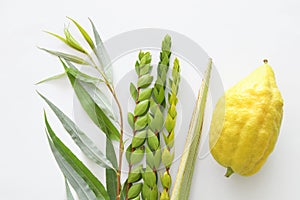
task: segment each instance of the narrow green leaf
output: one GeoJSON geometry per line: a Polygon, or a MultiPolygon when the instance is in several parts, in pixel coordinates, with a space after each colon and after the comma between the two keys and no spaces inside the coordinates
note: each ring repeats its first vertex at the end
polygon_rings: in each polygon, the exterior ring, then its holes
{"type": "Polygon", "coordinates": [[[74,169],[62,156],[57,150],[52,142],[49,137],[47,135],[49,143],[54,156],[61,170],[64,175],[76,192],[80,200],[98,200],[95,194],[89,187],[85,181],[74,169]]]}
{"type": "Polygon", "coordinates": [[[113,169],[112,163],[107,159],[105,155],[101,152],[90,138],[88,138],[86,134],[80,130],[78,126],[67,116],[57,107],[50,101],[45,97],[39,93],[38,93],[45,101],[56,115],[62,124],[65,129],[70,135],[79,148],[80,148],[85,155],[99,165],[105,168],[108,168],[113,169]]]}
{"type": "Polygon", "coordinates": [[[63,42],[67,44],[67,42],[65,38],[56,34],[51,32],[45,31],[45,33],[47,33],[57,38],[63,42]]]}
{"type": "MultiPolygon", "coordinates": [[[[91,76],[80,71],[76,68],[69,68],[68,71],[70,73],[75,77],[80,80],[86,83],[90,83],[97,84],[101,82],[105,82],[101,79],[96,77],[91,76]]],[[[65,72],[64,74],[66,74],[65,72]]]]}
{"type": "Polygon", "coordinates": [[[81,33],[82,35],[85,39],[93,51],[95,48],[95,46],[93,41],[89,35],[82,26],[73,19],[69,17],[66,17],[69,19],[73,22],[81,33]]]}
{"type": "MultiPolygon", "coordinates": [[[[93,77],[91,77],[88,75],[81,72],[71,63],[67,61],[66,60],[67,65],[71,67],[68,68],[68,72],[72,74],[75,78],[81,81],[82,81],[82,85],[87,92],[93,100],[106,114],[109,118],[116,122],[118,121],[112,109],[112,104],[109,100],[107,96],[96,86],[97,82],[93,83],[93,81],[97,81],[97,78],[93,77]]],[[[102,81],[103,80],[99,79],[98,79],[98,83],[99,81],[99,80],[102,81]]]]}
{"type": "Polygon", "coordinates": [[[48,139],[49,139],[49,143],[57,161],[61,168],[65,176],[76,191],[80,183],[80,187],[79,189],[86,193],[85,197],[90,200],[89,196],[92,190],[96,197],[91,196],[91,199],[99,199],[110,200],[110,199],[103,185],[79,159],[74,155],[70,149],[66,147],[62,141],[58,138],[52,129],[49,124],[45,112],[45,121],[48,139]],[[76,183],[72,182],[75,181],[76,183]]]}
{"type": "Polygon", "coordinates": [[[101,66],[101,68],[105,74],[108,81],[112,84],[113,77],[112,68],[112,63],[108,53],[106,49],[94,24],[91,19],[89,19],[93,29],[96,44],[96,48],[94,48],[94,52],[96,55],[101,66]]]}
{"type": "Polygon", "coordinates": [[[206,103],[208,90],[211,71],[212,67],[212,62],[209,58],[209,63],[201,86],[193,113],[192,120],[191,118],[190,126],[187,137],[186,142],[180,164],[177,174],[174,186],[172,193],[171,200],[176,200],[189,199],[190,188],[191,186],[193,173],[198,152],[203,123],[205,107],[206,103]]]}
{"type": "MultiPolygon", "coordinates": [[[[106,185],[107,191],[110,197],[110,199],[116,199],[117,183],[117,175],[115,170],[110,169],[106,169],[106,185]]],[[[118,167],[117,158],[115,152],[112,142],[109,138],[106,138],[106,154],[108,158],[115,168],[116,170],[118,167]]]]}
{"type": "Polygon", "coordinates": [[[105,133],[107,137],[113,140],[117,140],[118,141],[120,137],[120,135],[117,129],[114,125],[106,115],[104,110],[97,105],[93,98],[86,89],[85,90],[84,83],[81,81],[76,79],[72,74],[68,72],[68,68],[65,63],[61,60],[62,63],[67,73],[69,79],[75,92],[77,97],[81,104],[81,105],[93,122],[105,133]]]}
{"type": "Polygon", "coordinates": [[[79,57],[72,55],[61,52],[49,50],[44,48],[38,48],[48,53],[58,57],[61,58],[62,58],[68,61],[83,65],[90,65],[90,63],[89,63],[85,60],[79,57]]]}
{"type": "Polygon", "coordinates": [[[49,77],[40,81],[35,84],[36,85],[37,85],[48,82],[50,81],[59,79],[66,76],[66,73],[65,72],[63,73],[49,77]]]}
{"type": "Polygon", "coordinates": [[[67,200],[75,200],[69,186],[67,179],[65,179],[66,193],[67,200]]]}
{"type": "Polygon", "coordinates": [[[68,45],[72,48],[81,52],[85,54],[87,54],[87,51],[83,49],[83,48],[75,39],[71,34],[68,29],[69,28],[65,28],[64,31],[66,37],[66,41],[67,45],[68,45]]]}

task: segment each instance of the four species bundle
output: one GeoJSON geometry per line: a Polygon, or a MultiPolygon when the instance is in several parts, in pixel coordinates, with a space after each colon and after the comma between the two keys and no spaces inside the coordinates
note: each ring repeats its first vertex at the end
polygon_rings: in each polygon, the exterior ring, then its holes
{"type": "MultiPolygon", "coordinates": [[[[111,61],[102,41],[92,21],[90,21],[93,30],[94,40],[80,24],[69,18],[78,29],[86,43],[87,48],[75,39],[68,28],[64,28],[64,36],[46,32],[60,40],[79,54],[77,55],[39,48],[59,58],[65,72],[43,80],[38,84],[67,76],[82,107],[92,121],[106,137],[106,145],[105,152],[101,151],[93,141],[64,113],[42,94],[38,93],[50,107],[74,142],[86,156],[100,167],[104,168],[106,173],[106,184],[102,183],[59,138],[51,127],[45,111],[44,116],[48,141],[54,156],[65,178],[67,200],[73,200],[74,196],[70,189],[72,187],[80,200],[142,200],[187,200],[189,196],[193,173],[198,151],[204,117],[204,113],[212,67],[212,60],[208,60],[208,66],[201,85],[188,132],[185,146],[176,178],[171,176],[170,172],[174,156],[174,144],[177,113],[178,94],[180,86],[180,65],[179,58],[172,58],[171,37],[167,34],[162,42],[159,62],[156,68],[153,64],[151,52],[140,51],[135,66],[137,81],[129,84],[129,90],[136,107],[127,114],[127,120],[132,130],[132,138],[128,141],[124,141],[124,124],[122,107],[114,86],[111,61]],[[83,65],[93,68],[99,73],[99,77],[95,77],[81,71],[78,67],[83,65]],[[129,168],[128,174],[122,173],[124,165],[123,158],[124,154],[129,168]],[[118,116],[113,114],[112,103],[117,106],[118,116]],[[154,81],[153,68],[156,69],[156,77],[154,81]],[[113,103],[109,102],[109,98],[113,98],[113,103]],[[105,86],[100,89],[99,85],[105,86]]],[[[212,153],[218,162],[229,169],[225,176],[230,176],[233,172],[243,175],[251,175],[258,171],[273,149],[277,139],[281,122],[283,101],[275,82],[274,74],[270,66],[266,62],[264,66],[260,67],[251,75],[226,92],[217,104],[213,117],[210,130],[210,144],[212,153]]]]}

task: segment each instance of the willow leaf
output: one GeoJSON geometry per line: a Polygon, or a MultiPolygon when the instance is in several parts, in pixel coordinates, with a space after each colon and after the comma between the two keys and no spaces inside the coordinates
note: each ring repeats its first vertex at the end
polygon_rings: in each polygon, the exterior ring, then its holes
{"type": "Polygon", "coordinates": [[[106,134],[106,136],[112,140],[116,140],[118,141],[120,137],[120,134],[117,129],[106,114],[104,110],[98,106],[91,96],[85,89],[83,86],[83,82],[79,80],[76,79],[72,74],[68,72],[68,66],[61,60],[72,86],[81,105],[86,112],[90,118],[95,124],[97,126],[106,134]]]}
{"type": "Polygon", "coordinates": [[[113,78],[112,67],[112,63],[108,53],[106,49],[94,24],[91,19],[89,19],[93,29],[96,45],[94,52],[101,66],[101,68],[105,74],[108,81],[112,84],[113,78]]]}
{"type": "Polygon", "coordinates": [[[199,146],[202,129],[204,116],[205,107],[206,103],[210,77],[212,66],[212,62],[209,58],[209,63],[201,86],[193,113],[184,149],[179,168],[177,174],[174,186],[172,193],[171,200],[176,200],[189,199],[190,188],[191,186],[194,169],[199,146]]]}
{"type": "Polygon", "coordinates": [[[61,170],[64,175],[76,192],[80,200],[97,200],[97,198],[95,194],[89,187],[85,181],[74,169],[62,156],[57,150],[52,142],[48,135],[48,140],[52,151],[55,158],[61,170]]]}
{"type": "Polygon", "coordinates": [[[40,81],[35,84],[36,85],[37,85],[48,82],[54,80],[56,80],[62,78],[66,76],[66,75],[65,71],[64,73],[58,74],[47,78],[40,81]]]}
{"type": "Polygon", "coordinates": [[[83,59],[79,57],[69,54],[61,52],[49,50],[44,48],[38,48],[48,53],[58,57],[61,58],[62,58],[68,61],[83,65],[90,65],[90,63],[83,59]]]}
{"type": "MultiPolygon", "coordinates": [[[[89,75],[80,71],[76,68],[75,67],[73,68],[69,68],[68,71],[70,73],[75,77],[80,80],[86,83],[90,83],[97,84],[100,82],[105,82],[102,79],[95,77],[89,75]]],[[[69,65],[71,64],[70,62],[69,65]]]]}
{"type": "MultiPolygon", "coordinates": [[[[107,191],[111,199],[118,199],[116,198],[117,186],[117,176],[116,171],[110,169],[106,169],[106,185],[107,191]]],[[[106,138],[106,155],[115,168],[116,170],[118,167],[117,159],[116,155],[112,141],[108,138],[106,138]]]]}
{"type": "Polygon", "coordinates": [[[67,42],[65,38],[61,36],[51,32],[45,31],[45,33],[49,34],[57,38],[66,44],[67,44],[67,42]]]}
{"type": "MultiPolygon", "coordinates": [[[[47,119],[46,112],[45,115],[45,121],[48,139],[49,139],[49,143],[57,161],[63,172],[74,189],[79,189],[79,193],[78,196],[85,194],[85,197],[90,200],[89,195],[95,194],[97,200],[110,200],[109,196],[108,196],[107,192],[102,184],[92,173],[72,152],[69,148],[67,148],[63,142],[58,138],[50,126],[47,119]],[[81,193],[82,190],[85,193],[81,193]]],[[[91,199],[95,199],[94,196],[91,196],[91,199]]]]}
{"type": "Polygon", "coordinates": [[[77,42],[75,38],[74,38],[67,27],[66,29],[65,27],[64,32],[66,39],[67,45],[76,50],[84,54],[87,54],[87,51],[83,49],[83,47],[78,43],[80,42],[77,42]]]}
{"type": "Polygon", "coordinates": [[[96,49],[95,48],[94,42],[93,41],[89,35],[82,26],[73,19],[69,17],[66,17],[69,19],[73,22],[81,33],[82,35],[88,43],[92,50],[96,49]]]}
{"type": "Polygon", "coordinates": [[[73,195],[70,189],[69,183],[68,182],[66,178],[65,180],[66,194],[67,200],[75,200],[73,195]]]}
{"type": "Polygon", "coordinates": [[[45,97],[39,93],[38,93],[45,101],[56,115],[62,124],[65,129],[70,135],[74,141],[86,156],[102,167],[106,168],[113,169],[112,163],[108,160],[104,154],[100,151],[94,143],[84,132],[80,130],[78,126],[55,105],[45,97]]]}
{"type": "Polygon", "coordinates": [[[87,92],[95,102],[106,114],[110,119],[116,122],[118,121],[112,109],[112,104],[108,99],[106,95],[96,86],[96,84],[104,80],[95,78],[83,73],[76,68],[73,64],[67,61],[66,62],[68,66],[70,66],[68,69],[69,74],[70,73],[79,80],[82,81],[82,85],[87,92]],[[97,81],[98,79],[98,82],[94,82],[92,81],[97,81]]]}

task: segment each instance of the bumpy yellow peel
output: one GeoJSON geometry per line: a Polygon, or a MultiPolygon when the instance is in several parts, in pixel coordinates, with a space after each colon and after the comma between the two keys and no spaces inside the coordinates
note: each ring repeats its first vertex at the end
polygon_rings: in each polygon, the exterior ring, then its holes
{"type": "Polygon", "coordinates": [[[255,174],[262,166],[265,162],[267,158],[273,150],[277,140],[283,115],[283,100],[279,90],[276,84],[274,72],[265,60],[265,64],[259,67],[249,75],[231,88],[219,100],[214,111],[210,129],[210,143],[211,153],[218,163],[227,168],[226,177],[230,176],[233,172],[245,176],[249,176],[255,174]]]}

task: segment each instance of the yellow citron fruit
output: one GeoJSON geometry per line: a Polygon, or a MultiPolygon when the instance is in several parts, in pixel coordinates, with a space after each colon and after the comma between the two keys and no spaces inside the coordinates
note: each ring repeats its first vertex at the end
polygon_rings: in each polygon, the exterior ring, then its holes
{"type": "Polygon", "coordinates": [[[219,99],[215,108],[212,119],[210,130],[210,138],[209,140],[211,152],[216,161],[228,169],[225,176],[229,177],[233,172],[245,176],[249,176],[255,174],[262,166],[265,162],[267,158],[273,150],[277,140],[283,115],[283,100],[279,90],[276,84],[274,73],[266,59],[263,65],[259,67],[249,75],[225,92],[224,96],[219,99]]]}

